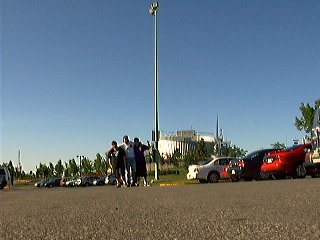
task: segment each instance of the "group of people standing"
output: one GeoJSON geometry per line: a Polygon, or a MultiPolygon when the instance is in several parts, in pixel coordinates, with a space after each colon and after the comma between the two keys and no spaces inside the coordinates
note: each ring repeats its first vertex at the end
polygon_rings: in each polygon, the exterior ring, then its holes
{"type": "Polygon", "coordinates": [[[110,167],[117,180],[116,188],[123,186],[130,187],[139,186],[140,180],[143,176],[145,186],[148,186],[147,177],[147,173],[146,162],[144,152],[150,148],[140,142],[139,138],[134,138],[134,141],[129,141],[129,137],[126,134],[123,138],[123,142],[118,146],[117,141],[112,141],[110,149],[106,152],[106,156],[110,167]]]}

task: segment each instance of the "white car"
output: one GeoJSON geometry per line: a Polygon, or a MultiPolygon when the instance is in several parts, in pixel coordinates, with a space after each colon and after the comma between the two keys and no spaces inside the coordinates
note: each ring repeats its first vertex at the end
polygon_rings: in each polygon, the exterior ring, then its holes
{"type": "Polygon", "coordinates": [[[77,178],[73,178],[69,179],[67,182],[66,180],[65,186],[68,187],[75,187],[76,185],[77,178]]]}
{"type": "Polygon", "coordinates": [[[190,165],[188,168],[187,180],[195,179],[199,180],[200,183],[215,183],[219,181],[221,179],[229,179],[230,176],[227,172],[227,170],[230,160],[235,159],[231,157],[214,157],[213,159],[200,162],[199,165],[190,165]]]}

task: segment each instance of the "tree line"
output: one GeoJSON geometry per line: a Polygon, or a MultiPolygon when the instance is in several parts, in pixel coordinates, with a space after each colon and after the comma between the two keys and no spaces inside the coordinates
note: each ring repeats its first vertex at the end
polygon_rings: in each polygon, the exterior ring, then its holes
{"type": "MultiPolygon", "coordinates": [[[[56,164],[50,162],[49,164],[41,163],[36,168],[35,173],[31,171],[29,173],[25,173],[20,167],[14,167],[14,166],[11,160],[7,163],[0,164],[0,166],[4,166],[7,167],[13,177],[17,179],[28,177],[41,177],[45,178],[53,176],[75,176],[93,174],[105,174],[108,167],[104,157],[99,153],[97,153],[95,159],[91,160],[87,157],[85,157],[80,161],[73,158],[66,162],[63,162],[60,158],[56,164]]],[[[157,159],[161,166],[170,165],[178,167],[187,167],[191,164],[195,164],[202,160],[210,158],[210,154],[234,157],[243,157],[247,152],[247,151],[235,145],[222,145],[219,149],[212,153],[208,152],[205,146],[205,142],[202,138],[195,146],[195,148],[189,150],[183,157],[177,148],[172,154],[161,155],[157,153],[157,159]]],[[[305,140],[310,140],[310,134],[312,130],[313,119],[316,109],[320,107],[320,98],[314,102],[314,106],[309,104],[301,103],[300,108],[301,116],[295,118],[294,124],[297,130],[306,132],[305,140]]],[[[270,145],[275,148],[285,148],[285,143],[276,142],[270,145]]],[[[146,159],[149,164],[155,161],[151,157],[152,154],[146,154],[146,159]]],[[[218,140],[222,142],[222,138],[218,140]]]]}

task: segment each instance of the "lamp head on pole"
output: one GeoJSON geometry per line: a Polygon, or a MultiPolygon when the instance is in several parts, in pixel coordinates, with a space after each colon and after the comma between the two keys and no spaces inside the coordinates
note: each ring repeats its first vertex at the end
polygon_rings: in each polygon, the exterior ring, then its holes
{"type": "Polygon", "coordinates": [[[152,2],[150,9],[149,8],[149,12],[151,15],[155,15],[156,12],[158,7],[159,7],[159,3],[158,2],[154,2],[153,4],[152,2]]]}

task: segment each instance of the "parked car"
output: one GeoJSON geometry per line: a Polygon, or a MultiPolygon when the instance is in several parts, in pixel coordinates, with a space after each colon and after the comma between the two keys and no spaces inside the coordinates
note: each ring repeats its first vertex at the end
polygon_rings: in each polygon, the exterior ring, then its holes
{"type": "Polygon", "coordinates": [[[306,155],[304,165],[307,171],[307,174],[311,175],[311,177],[315,177],[320,175],[320,109],[319,107],[315,113],[311,135],[311,144],[312,146],[310,151],[306,153],[306,155]]]}
{"type": "Polygon", "coordinates": [[[78,178],[72,178],[68,179],[65,183],[65,187],[74,187],[78,185],[76,185],[77,179],[78,178]]]}
{"type": "Polygon", "coordinates": [[[263,150],[258,150],[250,153],[248,154],[244,157],[240,159],[231,160],[229,166],[227,170],[230,175],[230,179],[234,182],[241,180],[239,179],[243,179],[246,181],[250,181],[254,179],[257,180],[264,180],[269,179],[270,175],[264,172],[261,172],[261,166],[263,163],[263,159],[269,152],[280,150],[278,149],[261,149],[263,150]]]}
{"type": "Polygon", "coordinates": [[[61,178],[52,178],[50,179],[44,183],[44,187],[47,187],[48,188],[60,186],[60,184],[61,178]]]}
{"type": "Polygon", "coordinates": [[[0,167],[0,189],[4,189],[3,188],[12,186],[12,182],[11,175],[8,169],[9,168],[4,167],[0,167]]]}
{"type": "Polygon", "coordinates": [[[105,185],[105,178],[107,178],[103,176],[101,177],[100,177],[97,179],[93,181],[93,185],[96,186],[100,186],[105,185]]]}
{"type": "Polygon", "coordinates": [[[93,181],[97,180],[100,177],[96,176],[87,176],[79,178],[78,178],[75,183],[78,186],[91,186],[93,185],[93,181]]]}
{"type": "Polygon", "coordinates": [[[300,178],[304,178],[307,172],[303,164],[305,160],[306,153],[311,150],[311,144],[310,143],[306,144],[302,144],[294,145],[288,148],[281,150],[273,152],[266,156],[263,161],[263,165],[261,167],[261,171],[266,173],[271,174],[276,177],[282,177],[288,176],[300,178]]]}
{"type": "Polygon", "coordinates": [[[199,180],[200,183],[215,183],[219,181],[221,179],[229,179],[229,175],[226,170],[226,168],[229,164],[230,160],[235,159],[231,157],[215,157],[215,158],[211,160],[207,160],[199,163],[199,165],[189,165],[188,170],[187,179],[195,179],[199,180]]]}
{"type": "Polygon", "coordinates": [[[66,187],[66,182],[70,180],[72,178],[68,177],[63,177],[60,182],[60,186],[62,187],[66,187]]]}
{"type": "Polygon", "coordinates": [[[43,187],[45,183],[49,180],[51,179],[43,179],[39,181],[34,184],[34,187],[43,187]]]}
{"type": "Polygon", "coordinates": [[[108,175],[105,179],[105,184],[108,185],[116,185],[117,181],[115,175],[111,174],[112,175],[108,175]]]}

